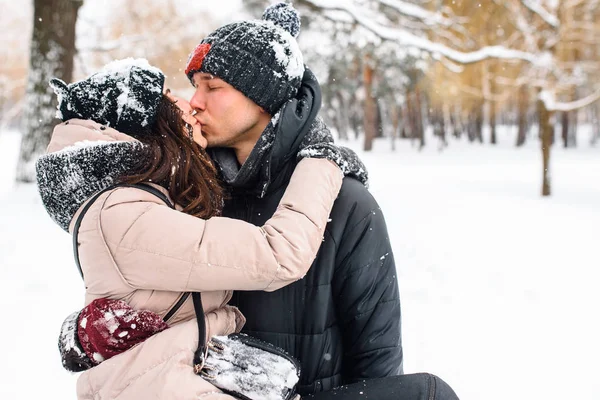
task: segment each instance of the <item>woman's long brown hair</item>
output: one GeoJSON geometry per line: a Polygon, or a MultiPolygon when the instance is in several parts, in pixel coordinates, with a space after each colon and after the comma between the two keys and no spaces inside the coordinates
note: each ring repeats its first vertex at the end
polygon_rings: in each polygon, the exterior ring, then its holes
{"type": "Polygon", "coordinates": [[[152,126],[142,129],[136,137],[146,145],[146,156],[132,173],[122,178],[121,182],[131,184],[146,182],[157,184],[167,189],[172,200],[177,204],[183,207],[183,212],[201,218],[208,218],[220,214],[223,205],[224,191],[218,180],[216,169],[207,153],[196,143],[190,137],[181,116],[181,110],[164,94],[158,109],[157,120],[152,126]]]}

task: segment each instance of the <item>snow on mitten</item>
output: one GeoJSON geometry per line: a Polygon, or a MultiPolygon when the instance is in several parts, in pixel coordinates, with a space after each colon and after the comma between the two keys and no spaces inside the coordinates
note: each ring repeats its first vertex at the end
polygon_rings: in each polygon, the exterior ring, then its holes
{"type": "Polygon", "coordinates": [[[106,299],[102,298],[95,300],[80,311],[73,313],[66,318],[62,325],[59,337],[59,349],[63,366],[67,370],[73,372],[82,372],[113,356],[121,353],[168,327],[158,314],[144,310],[135,310],[123,301],[106,299]]]}
{"type": "Polygon", "coordinates": [[[81,372],[91,368],[96,364],[88,357],[82,347],[77,334],[77,327],[79,316],[81,312],[80,310],[69,315],[64,321],[61,328],[58,345],[63,367],[70,372],[81,372]]]}
{"type": "Polygon", "coordinates": [[[80,314],[77,331],[80,342],[87,356],[96,364],[119,354],[144,341],[151,336],[169,327],[158,314],[145,310],[135,310],[124,301],[101,298],[95,300],[83,309],[80,314]]]}

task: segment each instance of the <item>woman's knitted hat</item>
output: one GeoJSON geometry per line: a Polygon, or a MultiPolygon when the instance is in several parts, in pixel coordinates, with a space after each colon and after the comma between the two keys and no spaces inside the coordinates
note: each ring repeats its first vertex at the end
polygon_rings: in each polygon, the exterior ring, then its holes
{"type": "Polygon", "coordinates": [[[80,81],[68,84],[57,78],[51,79],[50,84],[58,98],[58,107],[57,118],[65,121],[73,118],[90,119],[124,133],[134,135],[142,128],[152,125],[156,120],[158,107],[162,98],[165,76],[159,69],[151,66],[145,59],[135,59],[129,58],[111,62],[98,72],[80,81]]]}
{"type": "Polygon", "coordinates": [[[297,12],[290,4],[278,3],[266,9],[261,20],[254,20],[231,23],[218,29],[202,40],[189,57],[185,72],[190,81],[197,72],[209,73],[227,82],[272,115],[288,100],[294,97],[299,89],[304,71],[303,57],[296,40],[300,30],[300,18],[297,12]]]}

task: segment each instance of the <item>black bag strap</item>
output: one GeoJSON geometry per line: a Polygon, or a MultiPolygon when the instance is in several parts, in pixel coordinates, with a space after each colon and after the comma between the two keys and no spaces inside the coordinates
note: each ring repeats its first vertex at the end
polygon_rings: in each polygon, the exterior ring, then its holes
{"type": "Polygon", "coordinates": [[[82,210],[77,219],[73,231],[73,250],[76,264],[82,278],[84,277],[80,262],[78,247],[78,232],[83,219],[89,209],[102,194],[118,187],[130,187],[140,189],[150,193],[158,197],[166,203],[170,208],[174,209],[175,207],[169,200],[166,195],[156,188],[145,184],[139,183],[137,184],[117,184],[104,189],[94,195],[88,202],[82,210]]]}
{"type": "Polygon", "coordinates": [[[111,186],[99,192],[92,197],[85,206],[82,210],[77,219],[74,226],[72,237],[73,243],[73,251],[76,265],[83,280],[84,276],[81,266],[78,249],[78,234],[81,223],[85,215],[93,203],[104,193],[114,188],[115,187],[111,186]]]}
{"type": "MultiPolygon", "coordinates": [[[[120,184],[114,185],[102,190],[94,195],[87,203],[79,215],[75,223],[73,231],[73,249],[75,261],[82,278],[84,277],[80,261],[78,249],[78,235],[80,226],[85,215],[94,202],[104,193],[118,187],[131,187],[146,191],[158,197],[171,208],[175,210],[175,205],[170,201],[166,195],[155,187],[141,183],[136,184],[120,184]]],[[[189,292],[185,292],[173,307],[167,312],[163,318],[164,322],[172,317],[188,298],[190,293],[189,292]]],[[[204,319],[201,320],[204,324],[204,319]]]]}
{"type": "Polygon", "coordinates": [[[193,361],[195,374],[199,375],[201,371],[204,366],[206,355],[206,326],[204,313],[201,298],[201,294],[197,292],[192,292],[192,296],[196,317],[199,337],[197,350],[195,351],[193,361]]]}

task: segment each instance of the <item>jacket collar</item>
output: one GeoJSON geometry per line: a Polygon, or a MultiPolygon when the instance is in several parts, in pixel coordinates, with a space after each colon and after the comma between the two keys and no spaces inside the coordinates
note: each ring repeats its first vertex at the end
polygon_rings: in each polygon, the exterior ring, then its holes
{"type": "Polygon", "coordinates": [[[47,153],[39,158],[36,163],[36,177],[38,189],[45,208],[55,222],[66,232],[73,217],[82,204],[94,194],[115,184],[117,179],[133,169],[144,155],[144,144],[129,136],[91,121],[73,119],[55,127],[47,153]]]}

